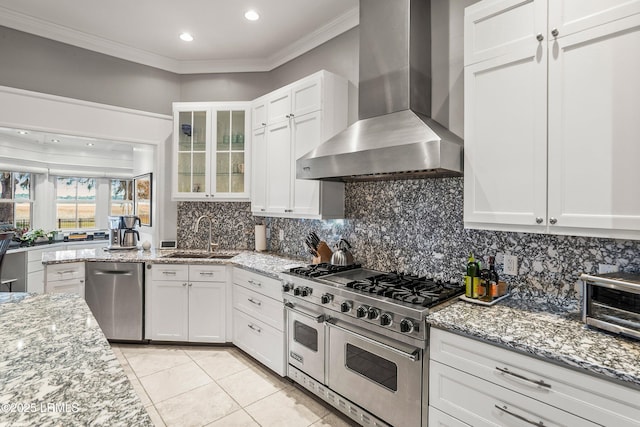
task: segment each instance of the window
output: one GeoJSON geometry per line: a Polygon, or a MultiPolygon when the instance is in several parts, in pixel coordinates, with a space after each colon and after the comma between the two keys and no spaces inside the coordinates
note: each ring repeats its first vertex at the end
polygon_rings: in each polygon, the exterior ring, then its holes
{"type": "Polygon", "coordinates": [[[133,180],[115,179],[111,179],[110,202],[110,215],[114,216],[125,215],[133,214],[133,180]]]}
{"type": "Polygon", "coordinates": [[[96,223],[96,180],[92,178],[76,178],[58,177],[56,180],[56,215],[57,225],[59,229],[80,228],[88,228],[95,227],[96,223]]]}
{"type": "Polygon", "coordinates": [[[0,171],[0,226],[8,226],[23,229],[29,229],[31,225],[32,205],[33,201],[32,196],[32,177],[30,173],[0,171]]]}

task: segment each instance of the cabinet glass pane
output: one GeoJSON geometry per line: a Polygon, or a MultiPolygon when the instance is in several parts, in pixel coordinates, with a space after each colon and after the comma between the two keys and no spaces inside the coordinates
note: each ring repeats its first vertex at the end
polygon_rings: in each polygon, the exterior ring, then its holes
{"type": "Polygon", "coordinates": [[[235,152],[231,154],[231,192],[235,193],[244,192],[245,171],[244,156],[244,152],[236,153],[235,152]]]}
{"type": "Polygon", "coordinates": [[[192,112],[179,112],[179,127],[178,131],[179,135],[178,140],[178,151],[191,151],[192,123],[192,112]]]}
{"type": "Polygon", "coordinates": [[[216,192],[226,193],[229,192],[230,172],[230,157],[228,153],[217,153],[216,164],[216,192]]]}
{"type": "Polygon", "coordinates": [[[206,190],[206,157],[206,153],[193,153],[193,177],[192,192],[205,192],[206,190]]]}
{"type": "Polygon", "coordinates": [[[178,192],[190,192],[191,186],[191,153],[178,153],[178,192]]]}
{"type": "Polygon", "coordinates": [[[193,113],[193,133],[192,137],[193,143],[193,151],[206,151],[206,111],[197,111],[193,113]]]}
{"type": "Polygon", "coordinates": [[[232,130],[231,132],[232,150],[237,151],[244,150],[244,143],[245,137],[244,133],[245,125],[245,111],[231,111],[231,119],[232,130]]]}
{"type": "Polygon", "coordinates": [[[229,150],[230,143],[231,137],[231,111],[217,111],[217,135],[216,139],[217,143],[217,151],[225,151],[229,150]]]}

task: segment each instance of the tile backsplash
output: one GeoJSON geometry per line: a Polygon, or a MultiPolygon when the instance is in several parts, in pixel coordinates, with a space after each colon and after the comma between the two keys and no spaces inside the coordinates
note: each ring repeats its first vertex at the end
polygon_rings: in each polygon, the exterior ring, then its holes
{"type": "MultiPolygon", "coordinates": [[[[438,179],[346,183],[345,219],[329,221],[271,218],[266,221],[270,230],[269,251],[311,261],[302,244],[305,235],[313,230],[331,246],[342,236],[353,245],[352,251],[357,261],[370,268],[382,270],[395,270],[448,279],[461,280],[469,252],[484,260],[496,254],[498,273],[502,272],[503,254],[518,256],[518,276],[503,276],[519,293],[537,295],[542,293],[560,299],[575,298],[574,285],[581,272],[597,273],[599,264],[613,264],[625,271],[640,271],[640,242],[597,238],[472,230],[463,229],[463,178],[442,178],[438,179]],[[281,229],[284,233],[284,241],[278,238],[281,229]]],[[[219,225],[221,247],[238,248],[253,248],[253,226],[255,219],[251,216],[249,203],[185,203],[178,205],[178,239],[181,247],[204,247],[204,241],[200,244],[199,239],[206,236],[201,229],[199,237],[183,230],[188,222],[193,223],[200,213],[211,212],[219,225]],[[247,234],[240,235],[238,224],[242,224],[247,234]]]]}

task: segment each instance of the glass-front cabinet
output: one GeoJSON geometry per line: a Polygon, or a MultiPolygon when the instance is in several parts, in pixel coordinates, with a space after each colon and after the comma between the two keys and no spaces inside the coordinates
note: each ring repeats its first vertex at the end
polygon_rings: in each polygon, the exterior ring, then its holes
{"type": "Polygon", "coordinates": [[[250,104],[238,102],[230,103],[174,103],[174,166],[175,166],[172,195],[174,200],[249,200],[250,142],[250,104]]]}

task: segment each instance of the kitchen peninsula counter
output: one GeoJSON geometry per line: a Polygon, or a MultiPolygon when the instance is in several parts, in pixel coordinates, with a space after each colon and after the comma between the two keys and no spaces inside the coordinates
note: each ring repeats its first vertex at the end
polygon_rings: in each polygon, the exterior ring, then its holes
{"type": "Polygon", "coordinates": [[[625,338],[587,327],[581,321],[580,310],[576,305],[558,306],[550,302],[535,301],[512,297],[490,307],[460,301],[428,315],[427,319],[431,326],[494,344],[529,355],[613,380],[640,389],[640,341],[625,338]]]}
{"type": "Polygon", "coordinates": [[[51,294],[37,295],[4,293],[0,299],[0,424],[13,426],[94,425],[121,425],[154,426],[150,418],[85,302],[80,296],[69,294],[51,294]]]}
{"type": "Polygon", "coordinates": [[[54,264],[91,261],[104,262],[145,262],[161,264],[175,263],[182,264],[232,264],[280,280],[280,273],[293,267],[307,264],[306,262],[269,253],[248,251],[216,251],[214,254],[231,257],[229,258],[199,258],[189,257],[189,254],[197,254],[204,253],[204,251],[184,251],[183,257],[173,258],[165,257],[172,253],[183,253],[179,250],[152,250],[148,251],[132,250],[106,251],[98,247],[97,249],[86,249],[45,252],[42,257],[43,264],[54,264]]]}

